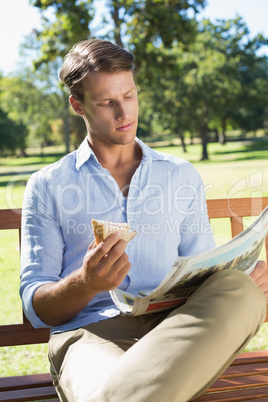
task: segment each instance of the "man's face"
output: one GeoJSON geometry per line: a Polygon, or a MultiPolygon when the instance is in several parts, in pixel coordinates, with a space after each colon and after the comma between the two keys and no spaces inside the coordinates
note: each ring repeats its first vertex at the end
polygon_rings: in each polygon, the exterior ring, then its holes
{"type": "Polygon", "coordinates": [[[135,139],[138,121],[138,107],[137,92],[132,73],[130,70],[117,73],[111,73],[97,72],[91,73],[83,80],[84,100],[82,104],[80,101],[81,110],[87,126],[89,137],[93,144],[97,144],[99,142],[107,144],[129,144],[135,139]]]}

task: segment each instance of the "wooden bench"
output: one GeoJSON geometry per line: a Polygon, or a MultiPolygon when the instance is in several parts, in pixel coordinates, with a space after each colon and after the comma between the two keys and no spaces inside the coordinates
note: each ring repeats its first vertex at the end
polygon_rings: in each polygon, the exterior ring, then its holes
{"type": "MultiPolygon", "coordinates": [[[[195,400],[195,402],[214,401],[268,401],[268,350],[254,352],[241,354],[235,361],[215,383],[210,388],[207,392],[195,400]]],[[[0,401],[45,401],[52,400],[59,401],[49,375],[49,373],[43,374],[36,374],[24,376],[4,377],[0,377],[0,401]]],[[[268,196],[263,198],[231,199],[208,200],[208,210],[210,218],[230,218],[232,237],[243,230],[243,217],[257,216],[268,203],[268,196]]],[[[4,325],[0,325],[0,347],[9,346],[47,343],[49,338],[49,330],[45,329],[34,329],[23,314],[23,322],[20,324],[4,325]]],[[[20,237],[21,217],[21,209],[13,210],[0,210],[0,229],[17,229],[20,237]]],[[[268,260],[268,236],[265,243],[266,252],[266,260],[268,260]]],[[[268,313],[265,321],[268,322],[268,313]]]]}

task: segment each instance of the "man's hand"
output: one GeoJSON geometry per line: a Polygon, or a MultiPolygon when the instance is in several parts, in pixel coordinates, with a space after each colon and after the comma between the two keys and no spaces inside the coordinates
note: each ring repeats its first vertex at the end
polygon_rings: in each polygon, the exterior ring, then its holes
{"type": "Polygon", "coordinates": [[[92,242],[88,249],[84,258],[82,266],[57,282],[50,282],[43,285],[36,290],[33,299],[33,306],[37,315],[47,324],[53,326],[59,325],[69,321],[83,309],[98,293],[113,289],[119,285],[124,279],[131,266],[124,250],[127,244],[115,232],[108,237],[103,242],[96,246],[95,242],[92,242]]]}
{"type": "Polygon", "coordinates": [[[115,288],[121,284],[128,272],[131,266],[129,262],[128,257],[124,251],[126,247],[127,243],[121,239],[118,233],[114,233],[109,236],[101,243],[96,246],[95,240],[91,243],[84,258],[82,267],[84,279],[88,284],[90,290],[96,293],[104,291],[108,291],[115,288]]]}
{"type": "Polygon", "coordinates": [[[268,301],[268,272],[266,263],[263,261],[258,261],[256,266],[254,270],[250,275],[250,276],[256,283],[262,291],[264,293],[267,303],[268,301]]]}

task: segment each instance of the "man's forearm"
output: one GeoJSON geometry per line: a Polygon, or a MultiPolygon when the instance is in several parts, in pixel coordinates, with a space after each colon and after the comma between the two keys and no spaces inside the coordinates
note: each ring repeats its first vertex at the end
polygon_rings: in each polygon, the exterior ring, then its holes
{"type": "Polygon", "coordinates": [[[40,319],[46,324],[50,326],[55,326],[63,324],[69,321],[79,313],[98,293],[111,290],[118,286],[123,281],[131,266],[124,251],[127,244],[124,240],[121,240],[117,233],[113,233],[105,240],[96,247],[93,241],[88,249],[83,261],[82,267],[73,272],[68,276],[57,282],[52,282],[45,284],[37,289],[33,298],[33,308],[40,319]]]}
{"type": "Polygon", "coordinates": [[[58,282],[53,282],[47,283],[38,288],[35,293],[33,299],[33,308],[40,319],[46,324],[50,326],[55,326],[63,324],[67,322],[77,315],[93,298],[96,294],[96,292],[90,291],[88,287],[83,280],[80,270],[77,270],[67,277],[62,279],[58,282]]]}

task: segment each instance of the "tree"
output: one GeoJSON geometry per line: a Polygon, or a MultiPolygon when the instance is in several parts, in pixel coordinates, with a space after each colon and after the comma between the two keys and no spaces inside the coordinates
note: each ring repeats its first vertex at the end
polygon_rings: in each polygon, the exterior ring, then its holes
{"type": "MultiPolygon", "coordinates": [[[[57,100],[57,105],[55,109],[58,113],[57,117],[63,120],[63,129],[66,153],[70,152],[70,124],[71,118],[69,104],[61,84],[55,84],[55,80],[58,76],[59,67],[62,63],[63,58],[75,42],[88,38],[90,34],[89,24],[93,17],[92,4],[93,0],[81,1],[78,2],[66,0],[30,0],[30,4],[40,9],[42,13],[42,30],[34,30],[32,37],[27,39],[35,43],[34,52],[34,60],[33,64],[36,72],[40,71],[42,75],[45,71],[47,75],[53,81],[54,97],[50,97],[51,101],[57,100]],[[55,19],[49,18],[45,12],[49,9],[53,9],[54,13],[55,19]]],[[[26,42],[25,48],[31,48],[26,42]]]]}
{"type": "Polygon", "coordinates": [[[52,134],[51,127],[52,121],[58,117],[58,108],[60,96],[57,92],[53,92],[48,81],[40,80],[41,76],[27,69],[16,76],[10,76],[2,78],[1,83],[1,91],[0,98],[1,106],[9,118],[17,125],[26,127],[31,139],[38,139],[38,142],[42,145],[52,140],[52,134]]]}
{"type": "Polygon", "coordinates": [[[88,38],[90,34],[89,24],[93,17],[92,0],[81,1],[59,0],[30,0],[30,4],[40,9],[42,14],[42,31],[35,30],[36,39],[41,43],[39,57],[35,60],[34,65],[37,68],[44,63],[48,63],[55,60],[58,57],[63,58],[69,49],[77,42],[88,38]],[[51,20],[45,12],[49,9],[53,9],[55,20],[51,20]]]}
{"type": "Polygon", "coordinates": [[[30,4],[40,9],[43,16],[43,26],[40,32],[36,31],[38,39],[42,42],[40,62],[47,62],[58,56],[63,57],[73,44],[79,41],[93,36],[104,37],[112,40],[121,46],[130,46],[136,57],[138,65],[142,62],[146,54],[147,44],[151,43],[156,44],[160,40],[166,47],[170,47],[174,41],[181,42],[187,44],[191,42],[195,34],[194,17],[205,5],[205,0],[104,0],[101,6],[105,12],[100,28],[96,27],[96,19],[98,4],[92,0],[71,1],[67,0],[30,0],[30,4]],[[53,10],[55,21],[49,19],[46,13],[48,9],[53,10]]]}
{"type": "Polygon", "coordinates": [[[197,33],[197,26],[195,20],[195,15],[205,6],[205,1],[201,0],[197,0],[191,1],[187,0],[183,1],[171,0],[146,0],[142,1],[134,2],[136,6],[133,8],[132,17],[128,24],[128,29],[127,31],[130,48],[135,55],[136,59],[137,69],[144,65],[148,67],[154,63],[159,64],[164,62],[163,58],[159,57],[159,48],[162,46],[170,50],[174,44],[179,44],[183,45],[185,49],[194,41],[197,33]],[[189,16],[192,11],[192,17],[189,16]]]}
{"type": "Polygon", "coordinates": [[[243,110],[251,121],[256,121],[259,112],[259,128],[263,125],[265,106],[267,99],[267,87],[264,83],[267,79],[267,59],[256,55],[256,50],[268,42],[260,35],[250,41],[247,28],[241,18],[228,21],[218,21],[216,26],[207,20],[202,22],[200,26],[200,32],[197,36],[195,42],[190,45],[188,52],[181,53],[177,63],[185,66],[182,74],[186,87],[186,95],[189,101],[189,107],[182,111],[182,115],[189,114],[191,118],[191,123],[188,119],[189,128],[192,127],[199,135],[202,141],[202,160],[208,158],[207,146],[211,129],[220,131],[223,144],[225,140],[225,131],[228,120],[233,124],[238,122],[238,118],[243,110]]]}
{"type": "MultiPolygon", "coordinates": [[[[256,56],[256,41],[250,41],[240,58],[239,67],[239,75],[238,79],[241,86],[241,90],[237,95],[237,107],[233,114],[233,121],[242,131],[255,131],[260,128],[264,127],[266,118],[268,99],[268,90],[267,86],[268,76],[268,56],[256,56]]],[[[259,37],[256,37],[257,42],[259,37]]]]}
{"type": "Polygon", "coordinates": [[[154,121],[165,130],[178,133],[185,149],[184,134],[187,130],[192,133],[197,132],[202,139],[203,146],[202,159],[208,158],[207,145],[211,130],[218,131],[221,142],[225,143],[225,132],[227,124],[239,124],[244,127],[249,127],[250,123],[257,127],[263,119],[263,107],[268,98],[265,84],[267,61],[256,56],[256,51],[267,42],[261,36],[249,40],[247,27],[241,18],[228,21],[221,20],[214,24],[204,20],[198,25],[194,17],[205,4],[205,0],[103,0],[103,22],[97,26],[97,10],[99,3],[88,0],[73,1],[65,0],[31,0],[31,4],[41,10],[43,21],[43,28],[32,35],[30,49],[35,48],[35,67],[40,73],[45,72],[51,77],[54,96],[57,101],[57,119],[62,120],[65,131],[66,153],[69,149],[68,140],[70,132],[76,132],[77,139],[82,133],[81,127],[75,131],[73,125],[74,117],[70,112],[66,96],[64,96],[62,86],[55,83],[59,67],[65,54],[77,41],[93,37],[107,38],[132,51],[136,58],[136,80],[138,88],[142,88],[140,95],[140,128],[144,133],[154,129],[154,121]],[[48,10],[53,10],[55,18],[49,17],[48,10]]]}
{"type": "Polygon", "coordinates": [[[13,120],[9,119],[7,113],[0,109],[0,154],[5,155],[10,153],[15,155],[16,150],[19,150],[21,154],[25,155],[26,141],[27,133],[28,135],[27,128],[22,124],[16,124],[13,120]]]}
{"type": "Polygon", "coordinates": [[[220,90],[214,104],[215,114],[215,120],[221,121],[219,127],[220,135],[220,142],[225,144],[225,133],[227,122],[243,127],[247,123],[244,128],[248,130],[252,129],[252,122],[259,127],[263,127],[264,113],[265,106],[267,103],[267,76],[268,72],[267,63],[267,57],[258,56],[258,51],[264,46],[268,44],[268,41],[262,35],[258,35],[252,39],[249,38],[249,32],[247,26],[240,16],[233,20],[218,20],[216,24],[213,24],[208,21],[203,21],[201,28],[201,32],[205,33],[206,45],[220,54],[224,56],[224,62],[220,67],[217,72],[220,90]]]}
{"type": "Polygon", "coordinates": [[[21,154],[25,154],[26,143],[26,139],[28,134],[28,130],[23,124],[19,123],[17,124],[16,122],[9,118],[8,113],[6,113],[2,107],[1,100],[1,96],[3,93],[2,83],[4,78],[0,72],[0,154],[4,155],[8,153],[14,154],[19,149],[21,154]]]}
{"type": "MultiPolygon", "coordinates": [[[[35,57],[34,65],[36,69],[62,58],[75,43],[81,40],[96,36],[110,39],[118,44],[129,48],[135,54],[137,70],[153,65],[157,60],[160,44],[171,47],[174,42],[182,42],[186,46],[193,40],[196,33],[196,27],[193,23],[195,14],[204,6],[206,0],[138,0],[134,1],[126,0],[105,0],[104,5],[105,16],[101,25],[102,34],[96,25],[96,9],[99,4],[90,0],[81,0],[77,2],[71,2],[67,0],[30,0],[30,4],[41,9],[43,26],[40,31],[35,30],[34,34],[39,44],[40,50],[35,57]],[[55,21],[48,17],[47,10],[53,10],[55,21]],[[190,19],[190,10],[193,15],[190,19]]],[[[66,152],[68,152],[68,139],[70,122],[72,118],[65,103],[62,99],[63,111],[62,116],[66,134],[66,152]]],[[[137,80],[139,85],[139,74],[137,80]]]]}

